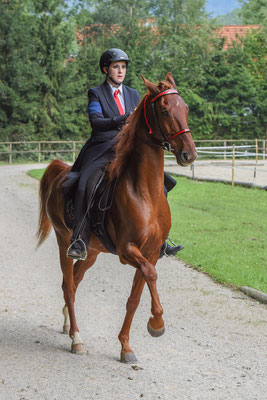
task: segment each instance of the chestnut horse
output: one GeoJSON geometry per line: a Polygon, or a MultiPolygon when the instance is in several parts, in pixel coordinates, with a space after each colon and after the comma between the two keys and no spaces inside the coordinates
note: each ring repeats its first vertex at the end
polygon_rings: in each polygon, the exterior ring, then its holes
{"type": "MultiPolygon", "coordinates": [[[[161,336],[164,332],[163,309],[160,302],[156,284],[157,276],[155,266],[159,257],[161,246],[167,238],[171,225],[170,209],[164,191],[164,149],[168,148],[174,154],[179,165],[186,166],[196,159],[196,149],[188,125],[188,107],[177,91],[172,75],[168,73],[165,80],[156,85],[142,77],[149,93],[143,98],[118,135],[114,158],[108,166],[109,180],[117,179],[112,204],[106,215],[106,229],[116,247],[121,264],[128,264],[136,268],[131,292],[127,302],[125,319],[118,337],[121,343],[121,361],[131,363],[137,361],[129,343],[129,335],[131,324],[146,282],[151,295],[151,316],[148,322],[148,331],[153,336],[161,336]]],[[[94,264],[99,253],[107,251],[97,237],[92,233],[86,260],[73,262],[66,254],[72,233],[64,222],[63,201],[61,186],[71,168],[60,160],[54,160],[47,168],[40,183],[40,196],[39,245],[45,240],[52,226],[55,231],[58,243],[63,280],[62,286],[65,303],[63,313],[65,317],[63,329],[72,339],[71,352],[82,355],[85,350],[76,321],[74,307],[76,290],[86,271],[94,264]]]]}

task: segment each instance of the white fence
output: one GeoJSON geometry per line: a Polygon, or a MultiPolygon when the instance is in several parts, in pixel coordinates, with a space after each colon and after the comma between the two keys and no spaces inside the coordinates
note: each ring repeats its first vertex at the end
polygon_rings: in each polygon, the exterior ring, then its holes
{"type": "MultiPolygon", "coordinates": [[[[0,142],[0,161],[9,163],[26,161],[45,162],[57,158],[64,158],[74,162],[76,157],[85,141],[26,141],[24,142],[0,142]]],[[[255,159],[260,157],[263,159],[267,158],[267,139],[256,139],[252,140],[244,139],[235,140],[231,139],[227,140],[217,139],[219,140],[194,140],[197,146],[199,157],[211,158],[222,158],[225,160],[232,156],[234,144],[236,147],[236,157],[255,157],[255,159]],[[243,149],[249,149],[249,151],[243,151],[243,149]]]]}
{"type": "MultiPolygon", "coordinates": [[[[253,174],[253,182],[259,181],[259,175],[264,178],[260,179],[262,186],[267,186],[267,148],[267,140],[263,139],[247,140],[248,139],[232,140],[194,140],[197,146],[198,158],[196,162],[190,166],[189,176],[193,179],[198,178],[199,172],[209,166],[209,169],[205,176],[211,176],[214,169],[224,169],[228,182],[231,168],[231,176],[232,186],[239,179],[240,173],[247,176],[250,180],[253,174]]],[[[60,158],[70,162],[74,162],[85,141],[30,141],[28,142],[0,142],[0,160],[2,163],[27,162],[48,162],[53,159],[60,158]]],[[[177,168],[177,164],[172,153],[165,154],[166,164],[170,163],[177,168]]]]}

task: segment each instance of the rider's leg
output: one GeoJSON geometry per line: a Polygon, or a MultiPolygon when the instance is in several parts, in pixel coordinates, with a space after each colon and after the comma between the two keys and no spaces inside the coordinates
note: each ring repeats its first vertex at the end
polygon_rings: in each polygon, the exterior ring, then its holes
{"type": "Polygon", "coordinates": [[[104,172],[101,163],[95,163],[90,169],[82,173],[79,179],[77,190],[75,194],[74,205],[74,210],[73,233],[70,246],[67,252],[67,256],[71,258],[84,260],[87,256],[87,250],[90,239],[90,211],[96,189],[103,176],[104,172]]]}
{"type": "MultiPolygon", "coordinates": [[[[160,251],[160,255],[159,258],[161,258],[165,255],[166,256],[173,256],[175,255],[185,247],[183,245],[179,245],[177,246],[169,239],[172,245],[169,244],[168,241],[165,241],[162,246],[160,251]]],[[[175,179],[165,172],[164,173],[164,192],[167,198],[167,196],[168,192],[174,188],[176,184],[177,183],[175,179]]]]}
{"type": "Polygon", "coordinates": [[[85,228],[90,222],[87,210],[87,182],[88,178],[85,174],[81,174],[78,184],[77,190],[75,194],[74,203],[73,233],[71,240],[70,247],[68,248],[67,255],[68,257],[76,259],[85,259],[87,256],[87,248],[89,243],[90,237],[90,231],[85,228]]]}

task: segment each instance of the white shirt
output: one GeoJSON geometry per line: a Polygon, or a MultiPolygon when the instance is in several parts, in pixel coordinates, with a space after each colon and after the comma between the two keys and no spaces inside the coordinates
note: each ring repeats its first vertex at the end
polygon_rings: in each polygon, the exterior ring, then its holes
{"type": "Polygon", "coordinates": [[[115,87],[109,84],[111,88],[113,97],[114,97],[114,94],[115,90],[119,90],[118,97],[122,106],[122,107],[125,113],[125,105],[124,101],[123,92],[122,83],[119,87],[115,87]]]}

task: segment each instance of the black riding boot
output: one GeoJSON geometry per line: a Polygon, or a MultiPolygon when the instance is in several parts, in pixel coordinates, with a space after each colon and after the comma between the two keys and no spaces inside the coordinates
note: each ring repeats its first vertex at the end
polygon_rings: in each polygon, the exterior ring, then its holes
{"type": "Polygon", "coordinates": [[[90,222],[88,216],[89,215],[85,215],[83,220],[80,223],[80,224],[73,229],[73,234],[72,236],[70,245],[67,251],[67,257],[79,260],[85,260],[87,257],[87,249],[89,244],[90,238],[90,222]]]}
{"type": "Polygon", "coordinates": [[[88,211],[83,203],[83,202],[79,196],[75,196],[74,210],[73,233],[71,238],[70,245],[67,250],[67,257],[79,260],[85,260],[87,257],[87,250],[90,239],[90,221],[88,211]]]}
{"type": "MultiPolygon", "coordinates": [[[[166,256],[173,256],[177,254],[180,251],[184,249],[184,245],[180,245],[176,246],[169,238],[169,240],[173,246],[169,245],[167,241],[164,242],[161,248],[159,258],[161,258],[165,255],[166,256]]],[[[168,192],[172,190],[175,186],[177,182],[176,181],[175,179],[171,177],[168,173],[164,172],[164,192],[167,198],[167,196],[168,192]]]]}
{"type": "MultiPolygon", "coordinates": [[[[184,249],[184,247],[183,245],[173,246],[169,245],[167,241],[165,241],[161,248],[160,253],[159,259],[163,257],[164,255],[167,256],[174,256],[180,251],[184,249]]],[[[174,244],[173,242],[172,244],[174,244]]]]}

